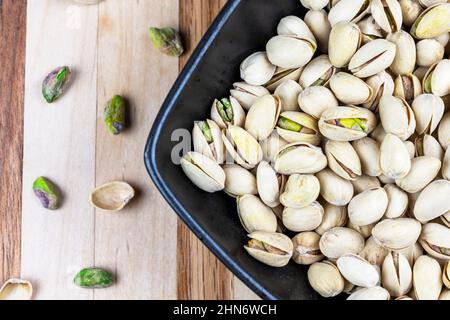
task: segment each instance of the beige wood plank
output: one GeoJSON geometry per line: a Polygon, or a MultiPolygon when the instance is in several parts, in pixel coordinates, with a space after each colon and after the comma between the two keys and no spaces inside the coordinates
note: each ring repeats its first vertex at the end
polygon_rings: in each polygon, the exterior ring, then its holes
{"type": "Polygon", "coordinates": [[[148,32],[149,26],[167,26],[178,27],[178,0],[109,0],[102,3],[99,8],[98,93],[96,179],[97,185],[117,179],[126,181],[136,187],[138,194],[136,198],[123,212],[110,215],[97,210],[95,228],[95,264],[108,268],[117,274],[119,282],[113,287],[95,292],[95,299],[176,299],[176,217],[156,190],[146,172],[143,161],[143,152],[145,143],[154,118],[178,73],[178,59],[168,57],[156,51],[150,43],[148,32]],[[119,136],[112,136],[106,129],[103,123],[103,107],[114,94],[120,94],[129,99],[131,114],[131,127],[119,136]]]}
{"type": "Polygon", "coordinates": [[[96,91],[96,51],[98,11],[96,6],[79,6],[68,0],[28,0],[27,36],[24,135],[22,239],[22,277],[29,279],[35,284],[36,299],[90,299],[93,295],[92,290],[79,289],[71,283],[74,275],[80,268],[94,264],[94,212],[88,201],[89,191],[94,187],[95,169],[96,91]],[[41,95],[41,83],[46,74],[54,68],[61,65],[70,65],[76,73],[71,87],[63,97],[52,105],[46,104],[41,95]],[[65,194],[62,208],[54,213],[41,208],[31,190],[33,180],[40,175],[44,175],[56,182],[65,194]]]}

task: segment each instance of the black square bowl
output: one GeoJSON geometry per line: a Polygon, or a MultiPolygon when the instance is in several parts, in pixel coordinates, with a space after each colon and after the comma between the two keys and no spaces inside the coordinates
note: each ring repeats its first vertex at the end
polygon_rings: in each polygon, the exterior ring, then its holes
{"type": "Polygon", "coordinates": [[[304,16],[306,10],[302,8],[298,0],[230,0],[209,29],[171,90],[158,115],[149,136],[145,151],[145,162],[150,176],[161,193],[178,215],[211,251],[237,276],[248,286],[264,299],[299,299],[303,300],[318,299],[318,295],[310,288],[307,278],[307,268],[291,263],[286,267],[281,269],[270,268],[250,257],[243,248],[247,238],[237,216],[235,201],[223,192],[208,194],[196,188],[183,173],[180,167],[172,162],[171,158],[174,147],[180,142],[171,134],[180,128],[191,131],[194,121],[209,118],[213,99],[228,96],[233,83],[239,80],[239,65],[252,52],[264,50],[266,42],[276,34],[276,27],[280,19],[288,15],[304,16]]]}

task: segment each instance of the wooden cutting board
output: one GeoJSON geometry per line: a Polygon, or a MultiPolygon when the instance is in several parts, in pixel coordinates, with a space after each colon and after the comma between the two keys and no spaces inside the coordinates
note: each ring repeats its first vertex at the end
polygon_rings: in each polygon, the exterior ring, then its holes
{"type": "Polygon", "coordinates": [[[37,299],[251,299],[258,298],[227,270],[190,232],[177,218],[156,190],[147,175],[143,162],[143,149],[153,121],[168,91],[196,44],[226,1],[218,0],[106,0],[99,5],[89,6],[78,5],[70,0],[1,0],[0,5],[0,82],[0,161],[0,282],[12,277],[23,277],[33,282],[37,299]],[[92,209],[87,196],[97,186],[112,180],[126,180],[137,189],[137,198],[121,214],[108,214],[92,209]],[[180,60],[165,56],[154,50],[148,38],[149,26],[171,26],[181,30],[188,52],[180,60]],[[114,137],[107,132],[102,120],[103,106],[114,93],[123,95],[129,99],[132,126],[120,136],[114,137]],[[69,65],[75,72],[74,81],[65,95],[53,105],[44,103],[40,90],[42,79],[50,70],[61,65],[69,65]],[[42,175],[49,177],[64,190],[64,206],[54,213],[41,208],[30,189],[34,179],[42,175]],[[96,266],[111,270],[117,277],[117,285],[103,290],[82,290],[72,284],[73,276],[80,268],[96,266]]]}

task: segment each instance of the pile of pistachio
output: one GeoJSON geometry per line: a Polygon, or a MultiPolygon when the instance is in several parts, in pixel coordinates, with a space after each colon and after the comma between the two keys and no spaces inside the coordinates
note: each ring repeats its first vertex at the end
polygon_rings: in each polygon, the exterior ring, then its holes
{"type": "Polygon", "coordinates": [[[235,83],[229,97],[214,101],[209,120],[195,122],[193,130],[194,151],[182,157],[181,166],[193,183],[206,192],[224,191],[236,199],[238,216],[250,239],[244,248],[252,257],[272,267],[284,267],[291,261],[300,265],[309,265],[308,277],[311,287],[324,297],[333,297],[343,293],[350,294],[349,299],[441,299],[450,300],[450,71],[449,49],[450,5],[447,1],[347,0],[300,0],[309,9],[304,18],[289,16],[282,19],[277,28],[278,34],[269,40],[265,52],[256,52],[243,61],[240,67],[242,82],[235,83]]]}

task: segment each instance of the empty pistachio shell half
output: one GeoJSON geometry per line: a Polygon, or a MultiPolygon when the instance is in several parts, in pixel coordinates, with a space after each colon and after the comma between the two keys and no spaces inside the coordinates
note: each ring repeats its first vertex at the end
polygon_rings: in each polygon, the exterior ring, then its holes
{"type": "Polygon", "coordinates": [[[31,300],[33,294],[33,290],[32,285],[29,281],[20,279],[10,279],[6,281],[0,289],[0,300],[31,300]]]}
{"type": "Polygon", "coordinates": [[[450,94],[450,80],[448,76],[450,71],[450,59],[444,59],[431,66],[425,75],[423,79],[423,87],[424,93],[432,93],[440,97],[442,97],[450,94]]]}
{"type": "Polygon", "coordinates": [[[248,235],[250,239],[244,248],[255,259],[263,263],[273,267],[285,267],[289,262],[293,253],[293,242],[285,235],[280,233],[276,233],[256,231],[248,235]]]}
{"type": "Polygon", "coordinates": [[[249,233],[256,231],[276,232],[277,227],[277,219],[271,208],[266,206],[257,196],[251,195],[245,195],[237,197],[237,209],[239,218],[245,230],[249,233]]]}
{"type": "Polygon", "coordinates": [[[295,142],[299,142],[303,141],[315,145],[319,145],[321,140],[317,124],[317,120],[311,116],[305,113],[290,111],[288,111],[281,114],[278,120],[277,124],[276,129],[279,135],[285,140],[291,143],[295,142]]]}
{"type": "Polygon", "coordinates": [[[450,181],[446,180],[436,180],[430,184],[421,192],[416,201],[414,207],[414,215],[416,219],[423,223],[425,223],[441,216],[447,213],[450,209],[450,200],[448,196],[450,193],[450,181]]]}
{"type": "Polygon", "coordinates": [[[262,86],[253,86],[248,84],[244,82],[238,82],[233,84],[234,89],[230,90],[231,96],[235,98],[239,102],[241,106],[247,110],[249,110],[252,105],[256,102],[256,100],[265,95],[270,94],[268,90],[262,86]]]}
{"type": "Polygon", "coordinates": [[[353,254],[346,254],[337,259],[337,264],[338,268],[343,277],[348,281],[353,284],[360,287],[364,287],[368,288],[376,286],[380,281],[380,276],[379,272],[376,267],[371,264],[363,258],[357,255],[353,254]]]}
{"type": "Polygon", "coordinates": [[[422,87],[421,82],[416,75],[412,74],[406,75],[400,75],[395,78],[394,85],[394,93],[393,95],[404,100],[411,105],[415,98],[422,93],[422,87]]]}
{"type": "Polygon", "coordinates": [[[400,218],[396,219],[387,219],[380,222],[376,225],[372,231],[372,235],[378,244],[390,250],[400,250],[408,247],[414,244],[418,239],[420,235],[421,231],[421,224],[417,221],[413,219],[407,218],[400,218]]]}
{"type": "Polygon", "coordinates": [[[225,159],[225,150],[223,144],[221,130],[217,124],[213,121],[209,119],[205,121],[195,121],[192,133],[193,141],[194,151],[201,153],[215,161],[219,164],[223,163],[225,159]]]}
{"type": "Polygon", "coordinates": [[[322,262],[317,262],[311,265],[308,271],[308,279],[311,287],[323,297],[327,298],[336,296],[343,292],[345,283],[344,279],[340,273],[337,267],[332,263],[328,261],[322,262]]]}
{"type": "Polygon", "coordinates": [[[268,60],[266,52],[256,52],[245,59],[242,63],[240,67],[240,75],[243,80],[248,84],[255,86],[260,86],[264,85],[271,80],[276,71],[276,67],[268,60]]]}
{"type": "Polygon", "coordinates": [[[450,31],[450,26],[448,22],[450,19],[450,4],[446,3],[447,4],[438,4],[429,8],[420,14],[420,15],[416,20],[411,28],[411,33],[415,38],[420,39],[425,39],[434,38],[446,33],[450,31]]]}
{"type": "Polygon", "coordinates": [[[362,288],[357,290],[350,295],[347,299],[348,300],[379,300],[381,301],[386,300],[390,300],[390,296],[389,292],[385,289],[381,287],[377,286],[369,288],[362,288]]]}
{"type": "Polygon", "coordinates": [[[124,98],[120,95],[116,95],[108,101],[104,111],[104,121],[106,126],[110,132],[114,135],[120,134],[123,130],[126,124],[125,118],[126,116],[126,102],[124,98]]]}
{"type": "Polygon", "coordinates": [[[339,72],[332,77],[330,81],[330,87],[333,92],[338,100],[347,105],[357,105],[366,103],[371,100],[373,96],[373,89],[362,80],[350,74],[343,72],[339,72]]]}
{"type": "Polygon", "coordinates": [[[390,252],[386,257],[383,263],[382,268],[382,284],[384,288],[388,290],[391,296],[395,297],[399,297],[407,294],[411,290],[412,286],[412,269],[406,257],[398,252],[390,252]]]}
{"type": "Polygon", "coordinates": [[[376,177],[381,175],[382,171],[380,165],[380,147],[377,141],[369,137],[365,137],[365,138],[358,140],[352,142],[352,145],[360,160],[362,171],[362,173],[372,177],[376,177]]]}
{"type": "Polygon", "coordinates": [[[403,22],[403,17],[401,7],[397,0],[371,0],[371,12],[373,17],[380,27],[387,33],[394,33],[400,30],[403,22]]]}
{"type": "Polygon", "coordinates": [[[312,86],[326,86],[336,71],[336,69],[331,63],[327,55],[322,55],[310,61],[305,67],[300,77],[299,82],[302,87],[305,88],[312,86]]]}
{"type": "Polygon", "coordinates": [[[382,171],[386,176],[390,178],[395,180],[400,179],[406,176],[409,172],[411,168],[411,159],[408,150],[401,139],[395,135],[391,134],[387,134],[384,139],[380,149],[380,163],[382,171]]]}
{"type": "Polygon", "coordinates": [[[113,277],[108,271],[98,268],[85,268],[76,275],[74,279],[74,283],[80,287],[90,289],[97,289],[106,288],[112,285],[114,281],[113,277]]]}
{"type": "Polygon", "coordinates": [[[444,56],[445,50],[444,46],[440,42],[435,39],[425,39],[418,42],[416,46],[417,46],[417,64],[422,67],[430,67],[442,60],[444,56]]]}
{"type": "Polygon", "coordinates": [[[417,123],[417,132],[419,135],[426,134],[432,134],[437,128],[444,114],[445,107],[443,100],[439,97],[435,95],[431,94],[422,94],[417,97],[414,101],[412,105],[416,119],[417,123]]]}
{"type": "Polygon", "coordinates": [[[324,169],[327,165],[327,160],[321,149],[305,142],[296,142],[298,143],[293,143],[286,146],[279,151],[275,157],[275,162],[274,167],[277,173],[288,175],[297,173],[300,174],[314,174],[324,169]]]}
{"type": "Polygon", "coordinates": [[[312,116],[316,119],[320,119],[321,116],[324,111],[330,108],[338,107],[338,102],[332,91],[325,87],[321,86],[315,86],[306,88],[299,96],[298,99],[298,103],[302,111],[312,116]]]}
{"type": "Polygon", "coordinates": [[[362,174],[361,167],[361,163],[357,153],[349,142],[328,141],[325,146],[325,152],[327,156],[328,162],[329,167],[337,174],[341,177],[347,180],[353,180],[362,174]]]}
{"type": "Polygon", "coordinates": [[[428,223],[423,226],[421,235],[419,241],[425,251],[431,256],[442,261],[450,261],[450,229],[443,225],[436,223],[428,223]]]}
{"type": "MultiPolygon", "coordinates": [[[[135,196],[135,192],[133,188],[128,184],[124,182],[119,181],[115,181],[103,185],[97,188],[91,193],[90,197],[90,201],[92,205],[96,208],[104,211],[113,212],[117,212],[125,208],[125,207],[131,200],[135,196]]],[[[195,171],[190,171],[189,172],[190,168],[184,171],[189,176],[188,172],[192,173],[195,171]]],[[[220,168],[217,164],[208,158],[207,162],[208,160],[215,165],[220,168]]],[[[194,176],[200,180],[200,175],[194,176]]],[[[197,166],[195,170],[200,170],[197,166]]],[[[191,165],[194,166],[194,165],[191,161],[191,165]]],[[[182,161],[182,167],[183,165],[183,159],[182,161]]],[[[223,179],[225,178],[223,174],[223,179]]],[[[210,179],[212,177],[207,177],[210,179]]]]}
{"type": "Polygon", "coordinates": [[[342,21],[333,26],[330,34],[329,41],[329,57],[331,64],[337,68],[342,68],[348,65],[351,59],[360,47],[362,39],[362,35],[360,29],[356,24],[342,21]]]}
{"type": "Polygon", "coordinates": [[[303,91],[301,86],[296,81],[292,80],[286,80],[275,89],[274,96],[278,96],[281,102],[281,111],[298,111],[299,107],[298,102],[298,98],[301,92],[303,91]]]}
{"type": "Polygon", "coordinates": [[[314,202],[310,205],[299,209],[286,207],[283,212],[282,220],[285,227],[290,230],[296,232],[312,231],[318,227],[322,223],[324,211],[322,206],[318,202],[314,202]]]}
{"type": "Polygon", "coordinates": [[[319,248],[320,235],[314,232],[303,232],[295,236],[292,240],[294,247],[292,260],[296,263],[302,265],[310,265],[316,262],[318,262],[324,259],[324,257],[319,248]]]}
{"type": "Polygon", "coordinates": [[[245,123],[245,129],[259,141],[267,139],[270,135],[274,129],[277,123],[281,110],[281,101],[278,96],[266,95],[257,100],[253,106],[250,109],[247,115],[245,123]]]}
{"type": "Polygon", "coordinates": [[[324,213],[323,217],[322,222],[315,230],[319,235],[323,235],[327,231],[333,228],[338,227],[342,227],[346,225],[347,221],[347,207],[343,206],[338,207],[328,203],[325,203],[324,208],[324,213]]]}
{"type": "Polygon", "coordinates": [[[367,84],[371,87],[373,92],[372,97],[369,101],[363,104],[364,107],[374,112],[378,112],[378,107],[380,100],[383,95],[392,95],[394,92],[394,82],[391,76],[387,72],[383,71],[373,76],[372,76],[365,80],[367,84]]]}
{"type": "Polygon", "coordinates": [[[433,181],[440,171],[441,167],[441,161],[433,157],[425,157],[417,157],[412,159],[410,172],[404,177],[396,181],[397,185],[404,190],[409,193],[415,193],[420,191],[433,181]]]}
{"type": "Polygon", "coordinates": [[[257,166],[262,159],[263,156],[261,147],[256,139],[249,133],[241,127],[231,126],[222,132],[222,138],[226,149],[228,153],[236,163],[247,169],[251,169],[257,166]]]}
{"type": "Polygon", "coordinates": [[[364,238],[356,231],[349,228],[337,227],[324,233],[321,238],[320,243],[320,250],[327,258],[332,259],[336,259],[346,254],[357,254],[361,252],[364,248],[364,238]]]}
{"type": "Polygon", "coordinates": [[[44,208],[51,210],[55,210],[59,208],[60,204],[60,193],[57,187],[51,181],[44,177],[38,177],[33,184],[33,190],[36,196],[39,200],[44,208]]]}
{"type": "Polygon", "coordinates": [[[408,195],[402,190],[394,184],[387,184],[383,187],[388,197],[388,206],[385,213],[385,217],[392,219],[399,218],[405,214],[408,207],[408,195]]]}
{"type": "Polygon", "coordinates": [[[270,91],[270,92],[274,92],[278,88],[285,82],[289,80],[293,81],[298,82],[300,76],[303,70],[303,67],[291,69],[289,69],[277,67],[277,68],[273,77],[269,82],[265,84],[266,89],[270,91]]]}
{"type": "Polygon", "coordinates": [[[438,262],[434,259],[430,257],[426,256],[420,256],[414,265],[413,272],[413,279],[414,293],[415,297],[419,300],[438,300],[442,289],[442,273],[441,268],[438,262]]]}
{"type": "Polygon", "coordinates": [[[386,95],[381,97],[379,105],[379,112],[382,124],[384,129],[386,133],[390,133],[397,136],[404,141],[408,139],[414,132],[416,128],[416,121],[415,116],[413,111],[406,101],[400,98],[395,97],[386,95]]]}
{"type": "Polygon", "coordinates": [[[257,186],[257,182],[255,177],[252,173],[238,165],[234,164],[229,164],[222,167],[226,177],[225,182],[225,186],[224,190],[229,196],[235,197],[247,195],[251,194],[254,195],[258,194],[257,186]]]}
{"type": "Polygon", "coordinates": [[[211,120],[215,121],[220,128],[225,129],[230,126],[238,126],[243,127],[245,120],[245,112],[239,103],[235,98],[232,97],[228,98],[224,98],[219,100],[215,100],[211,108],[211,120]]]}
{"type": "Polygon", "coordinates": [[[376,177],[372,177],[367,175],[361,175],[351,182],[354,188],[354,194],[358,194],[365,191],[366,190],[379,187],[381,186],[380,180],[376,177]]]}
{"type": "Polygon", "coordinates": [[[59,67],[54,70],[49,74],[45,78],[42,85],[42,93],[45,99],[48,103],[52,103],[58,99],[62,95],[69,84],[71,79],[72,74],[70,68],[66,66],[62,66],[64,67],[59,67]]]}
{"type": "Polygon", "coordinates": [[[331,24],[329,23],[327,11],[323,10],[311,10],[307,12],[304,18],[305,22],[313,34],[317,41],[318,47],[322,52],[328,52],[328,47],[329,37],[331,29],[331,24]]]}
{"type": "Polygon", "coordinates": [[[318,179],[313,175],[308,175],[292,174],[288,179],[286,183],[285,188],[283,192],[280,197],[280,201],[285,207],[301,209],[310,205],[318,198],[320,191],[320,184],[318,179]]]}
{"type": "Polygon", "coordinates": [[[284,176],[277,174],[270,164],[266,161],[262,161],[258,166],[257,171],[257,186],[259,195],[264,203],[268,206],[272,208],[277,207],[280,203],[279,198],[280,194],[284,187],[284,176]]]}
{"type": "Polygon", "coordinates": [[[370,9],[370,0],[340,0],[331,7],[328,18],[332,26],[342,21],[349,22],[357,22],[362,19],[370,9]]]}
{"type": "Polygon", "coordinates": [[[354,197],[350,202],[348,206],[348,213],[349,219],[354,225],[362,227],[376,222],[380,220],[384,215],[386,211],[388,204],[388,199],[386,191],[380,187],[378,188],[370,189],[363,192],[354,197]]]}
{"type": "Polygon", "coordinates": [[[331,108],[324,111],[319,121],[319,129],[322,134],[330,140],[343,141],[354,141],[365,137],[376,128],[377,121],[375,115],[370,111],[364,108],[354,107],[337,107],[335,108],[331,108]]]}
{"type": "Polygon", "coordinates": [[[377,266],[381,267],[384,261],[386,256],[389,254],[389,250],[379,245],[371,235],[366,241],[364,249],[359,254],[359,255],[373,265],[377,265],[377,266]]]}

